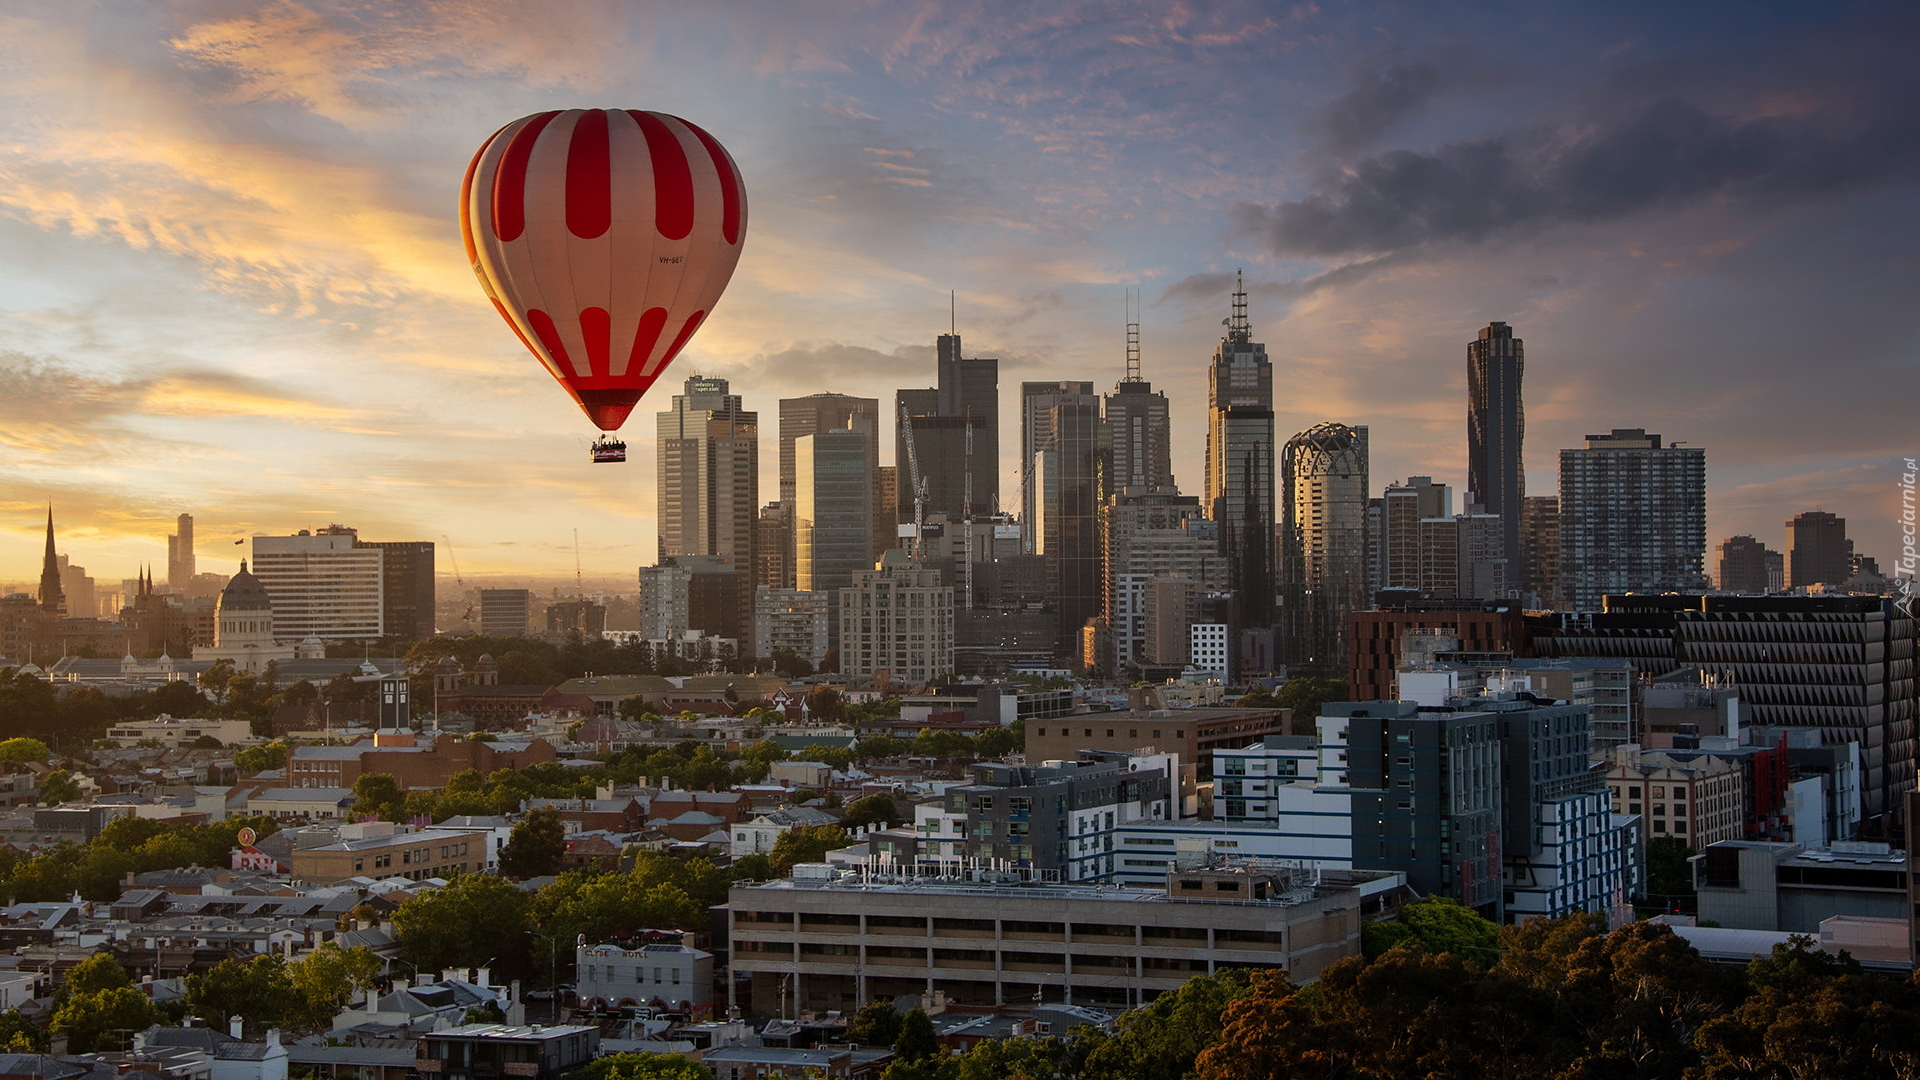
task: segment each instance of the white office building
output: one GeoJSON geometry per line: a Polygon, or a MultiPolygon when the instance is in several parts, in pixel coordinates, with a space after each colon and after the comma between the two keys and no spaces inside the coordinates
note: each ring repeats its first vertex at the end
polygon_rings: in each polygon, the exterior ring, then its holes
{"type": "Polygon", "coordinates": [[[313,533],[306,530],[291,536],[253,536],[251,572],[272,600],[272,638],[283,641],[299,641],[311,635],[325,641],[373,639],[384,635],[383,579],[385,551],[380,547],[357,546],[355,530],[333,525],[313,533]]]}

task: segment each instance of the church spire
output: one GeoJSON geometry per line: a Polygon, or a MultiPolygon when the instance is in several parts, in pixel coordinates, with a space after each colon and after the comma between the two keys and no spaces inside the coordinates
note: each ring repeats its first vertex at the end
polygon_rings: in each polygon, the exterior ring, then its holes
{"type": "Polygon", "coordinates": [[[52,507],[50,503],[48,511],[45,551],[38,597],[43,612],[53,615],[65,615],[65,602],[55,545],[52,507]]]}

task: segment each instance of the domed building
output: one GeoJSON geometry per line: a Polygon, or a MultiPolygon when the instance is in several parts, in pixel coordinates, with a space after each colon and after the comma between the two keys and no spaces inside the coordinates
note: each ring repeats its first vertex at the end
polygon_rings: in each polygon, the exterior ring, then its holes
{"type": "Polygon", "coordinates": [[[261,673],[269,662],[285,662],[298,658],[301,652],[293,643],[279,644],[273,636],[273,607],[271,597],[259,579],[248,571],[246,560],[242,560],[239,571],[221,592],[217,602],[215,645],[208,647],[195,647],[192,658],[197,661],[232,660],[236,673],[261,673]]]}

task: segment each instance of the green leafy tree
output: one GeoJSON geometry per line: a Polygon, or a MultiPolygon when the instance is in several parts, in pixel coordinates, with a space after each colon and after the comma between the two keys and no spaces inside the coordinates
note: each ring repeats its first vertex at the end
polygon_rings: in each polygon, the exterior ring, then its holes
{"type": "Polygon", "coordinates": [[[840,691],[829,685],[822,684],[814,687],[809,691],[805,699],[809,718],[816,723],[832,722],[841,719],[845,710],[844,697],[840,691]]]}
{"type": "Polygon", "coordinates": [[[232,659],[223,658],[215,661],[197,676],[196,681],[200,688],[213,699],[216,705],[223,704],[236,672],[236,665],[232,659]]]}
{"type": "Polygon", "coordinates": [[[1394,947],[1403,946],[1430,954],[1448,953],[1457,955],[1470,964],[1481,967],[1491,966],[1498,956],[1499,926],[1449,898],[1434,896],[1405,905],[1397,919],[1389,922],[1367,923],[1363,928],[1363,943],[1367,956],[1377,956],[1394,947]]]}
{"type": "Polygon", "coordinates": [[[353,787],[355,799],[351,812],[355,818],[371,817],[393,821],[403,820],[405,793],[401,790],[394,776],[384,773],[368,773],[357,778],[353,787]]]}
{"type": "Polygon", "coordinates": [[[849,1023],[846,1040],[857,1045],[875,1047],[891,1047],[900,1035],[902,1017],[892,1001],[885,999],[874,999],[861,1006],[856,1012],[849,1023]]]}
{"type": "Polygon", "coordinates": [[[897,1056],[908,1063],[920,1063],[932,1058],[938,1053],[940,1048],[936,1032],[929,1016],[923,1009],[917,1007],[905,1015],[900,1022],[900,1030],[894,1045],[897,1056]]]}
{"type": "Polygon", "coordinates": [[[342,948],[334,942],[324,942],[305,956],[287,966],[287,975],[295,992],[297,1025],[313,1031],[326,1031],[335,1016],[359,995],[374,987],[382,971],[382,962],[379,956],[365,946],[342,948]]]}
{"type": "Polygon", "coordinates": [[[890,828],[907,820],[900,812],[893,798],[885,794],[874,794],[857,799],[847,806],[843,816],[843,825],[848,829],[871,826],[890,828]]]}
{"type": "Polygon", "coordinates": [[[0,1014],[0,1052],[24,1054],[44,1053],[48,1048],[47,1032],[45,1028],[31,1021],[16,1009],[10,1009],[0,1014]]]}
{"type": "Polygon", "coordinates": [[[62,993],[69,996],[94,994],[113,989],[132,986],[132,979],[112,954],[97,952],[70,969],[62,986],[62,993]]]}
{"type": "Polygon", "coordinates": [[[1294,735],[1314,735],[1317,721],[1325,702],[1345,700],[1350,695],[1346,679],[1303,676],[1291,678],[1277,689],[1272,695],[1275,706],[1291,709],[1290,729],[1294,735]]]}
{"type": "Polygon", "coordinates": [[[553,874],[558,870],[567,850],[563,825],[556,811],[548,806],[530,811],[511,831],[508,841],[501,850],[499,864],[502,873],[517,880],[553,874]]]}
{"type": "Polygon", "coordinates": [[[43,805],[54,806],[79,799],[82,795],[82,791],[77,781],[69,771],[64,769],[56,769],[41,779],[39,786],[40,801],[43,805]]]}
{"type": "Polygon", "coordinates": [[[123,1033],[143,1031],[166,1020],[165,1012],[142,992],[130,986],[121,986],[92,993],[74,994],[54,1011],[48,1028],[53,1034],[66,1036],[70,1053],[84,1053],[127,1048],[127,1038],[123,1033]]]}
{"type": "Polygon", "coordinates": [[[239,772],[249,775],[264,771],[285,768],[290,750],[289,744],[283,741],[273,742],[243,748],[234,755],[234,763],[239,772]]]}
{"type": "Polygon", "coordinates": [[[519,975],[528,972],[529,896],[505,879],[489,875],[460,875],[443,887],[410,900],[394,910],[391,920],[394,934],[408,958],[421,970],[439,970],[449,967],[478,967],[494,959],[499,970],[519,975]]]}
{"type": "Polygon", "coordinates": [[[1010,754],[1024,751],[1025,741],[1024,720],[1019,720],[1010,726],[991,728],[975,736],[975,752],[983,758],[1000,758],[1010,754]]]}
{"type": "Polygon", "coordinates": [[[224,1029],[236,1016],[248,1027],[256,1031],[301,1017],[304,1003],[289,973],[286,959],[278,954],[267,954],[245,963],[234,959],[223,960],[203,974],[189,974],[185,981],[185,1005],[190,1013],[224,1029]]]}
{"type": "Polygon", "coordinates": [[[1145,1007],[1122,1014],[1111,1036],[1093,1038],[1083,1074],[1088,1080],[1179,1080],[1191,1074],[1197,1055],[1219,1039],[1226,1006],[1252,992],[1249,977],[1242,971],[1225,971],[1215,976],[1196,976],[1171,993],[1163,994],[1145,1007]]]}
{"type": "Polygon", "coordinates": [[[16,737],[0,741],[0,763],[11,764],[22,764],[47,761],[52,753],[47,744],[37,739],[16,737]]]}
{"type": "Polygon", "coordinates": [[[845,831],[837,826],[822,825],[795,827],[781,834],[769,854],[769,863],[776,876],[784,877],[799,863],[821,862],[827,852],[846,846],[849,842],[845,831]]]}
{"type": "Polygon", "coordinates": [[[320,696],[320,689],[307,679],[302,678],[281,689],[277,697],[277,704],[284,706],[307,706],[316,703],[320,696]]]}
{"type": "Polygon", "coordinates": [[[713,1080],[714,1074],[705,1066],[673,1054],[633,1053],[615,1053],[598,1058],[589,1064],[564,1076],[561,1080],[713,1080]]]}

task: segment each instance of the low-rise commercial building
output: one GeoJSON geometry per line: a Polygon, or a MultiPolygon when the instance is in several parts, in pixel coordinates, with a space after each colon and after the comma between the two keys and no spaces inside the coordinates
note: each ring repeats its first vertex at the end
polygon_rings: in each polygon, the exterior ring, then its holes
{"type": "Polygon", "coordinates": [[[1291,709],[1232,708],[1195,708],[1187,709],[1111,711],[1028,721],[1026,755],[1028,761],[1072,760],[1083,750],[1134,751],[1148,746],[1179,755],[1182,761],[1196,763],[1201,779],[1212,777],[1214,750],[1249,746],[1271,736],[1288,734],[1291,709]]]}
{"type": "Polygon", "coordinates": [[[549,1080],[584,1066],[598,1056],[600,1033],[596,1027],[565,1025],[549,1027],[490,1024],[468,1024],[424,1035],[414,1067],[420,1075],[445,1080],[498,1080],[503,1077],[518,1080],[549,1080]]]}
{"type": "Polygon", "coordinates": [[[691,1023],[712,1019],[714,975],[713,954],[683,944],[649,943],[630,949],[608,944],[581,946],[576,949],[578,998],[581,1008],[644,1007],[691,1023]]]}
{"type": "Polygon", "coordinates": [[[1724,927],[1815,934],[1825,919],[1837,915],[1910,919],[1908,855],[1879,843],[1837,842],[1822,850],[1799,844],[1726,840],[1710,846],[1693,859],[1699,918],[1724,927]]]}
{"type": "Polygon", "coordinates": [[[986,874],[987,881],[855,875],[822,865],[802,865],[793,879],[732,887],[729,902],[733,1005],[755,1012],[850,1009],[873,999],[940,992],[958,1004],[993,1004],[1040,1001],[1109,1006],[1140,1005],[1194,976],[1231,968],[1286,968],[1297,981],[1312,980],[1331,962],[1359,953],[1362,918],[1392,914],[1403,893],[1400,875],[1319,873],[1268,865],[1176,871],[1161,890],[1020,883],[1014,873],[986,874]]]}
{"type": "Polygon", "coordinates": [[[294,849],[291,854],[292,878],[317,884],[330,884],[356,877],[390,878],[398,876],[416,880],[451,877],[455,874],[486,870],[487,834],[484,830],[458,830],[438,828],[413,829],[386,822],[370,822],[340,827],[337,843],[294,849]]]}

